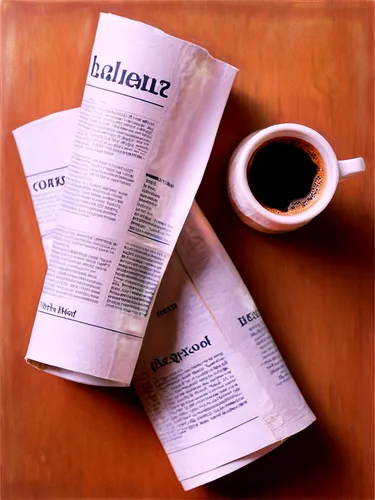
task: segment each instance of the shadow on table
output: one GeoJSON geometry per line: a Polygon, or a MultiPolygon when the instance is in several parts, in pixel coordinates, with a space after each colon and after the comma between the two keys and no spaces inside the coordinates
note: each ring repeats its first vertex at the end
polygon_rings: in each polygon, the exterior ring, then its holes
{"type": "Polygon", "coordinates": [[[343,269],[350,269],[369,277],[374,274],[374,233],[372,221],[372,213],[368,211],[353,211],[350,205],[336,203],[334,199],[332,204],[328,206],[324,212],[305,226],[293,232],[277,235],[264,235],[268,238],[273,238],[281,251],[296,252],[315,259],[319,259],[323,263],[329,264],[332,273],[337,266],[337,272],[343,272],[343,269]]]}
{"type": "MultiPolygon", "coordinates": [[[[121,415],[122,413],[126,413],[126,421],[137,416],[143,417],[145,414],[140,401],[133,386],[127,387],[106,387],[82,385],[76,385],[75,388],[81,390],[83,395],[89,398],[100,401],[102,405],[104,404],[108,407],[113,407],[117,415],[121,415]]],[[[146,421],[148,422],[147,416],[146,421]]]]}
{"type": "Polygon", "coordinates": [[[278,448],[250,464],[228,475],[209,483],[205,487],[212,492],[219,493],[222,498],[244,498],[248,499],[257,497],[278,498],[284,489],[290,493],[294,487],[297,496],[307,478],[311,481],[311,477],[319,477],[324,470],[330,470],[335,457],[327,437],[316,422],[307,429],[292,437],[278,448]]]}
{"type": "Polygon", "coordinates": [[[223,222],[222,218],[225,212],[232,212],[229,201],[226,188],[226,179],[228,166],[230,158],[235,149],[244,138],[255,131],[271,125],[272,121],[270,117],[255,100],[251,99],[246,95],[235,90],[230,93],[216,137],[210,157],[197,195],[197,200],[203,211],[215,228],[223,226],[223,222]]]}

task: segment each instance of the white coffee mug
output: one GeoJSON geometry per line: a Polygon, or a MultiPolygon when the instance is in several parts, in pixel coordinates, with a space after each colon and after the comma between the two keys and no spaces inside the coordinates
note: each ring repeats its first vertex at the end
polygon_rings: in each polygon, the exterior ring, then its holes
{"type": "Polygon", "coordinates": [[[251,227],[260,231],[270,233],[280,233],[294,230],[306,224],[323,211],[331,200],[336,190],[338,182],[352,175],[365,170],[364,160],[360,158],[338,161],[333,149],[324,137],[314,130],[306,126],[292,123],[285,123],[271,126],[253,133],[244,139],[238,146],[230,159],[227,183],[229,197],[234,208],[241,220],[251,227]],[[258,202],[252,193],[248,181],[248,173],[250,161],[257,150],[265,143],[278,137],[288,137],[300,139],[310,144],[318,151],[324,164],[325,176],[325,181],[320,195],[315,202],[298,213],[289,215],[278,214],[268,210],[258,202]]]}

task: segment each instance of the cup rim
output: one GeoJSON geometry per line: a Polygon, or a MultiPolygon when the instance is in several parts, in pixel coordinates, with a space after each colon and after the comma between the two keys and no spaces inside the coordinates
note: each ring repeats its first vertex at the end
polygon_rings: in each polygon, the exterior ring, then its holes
{"type": "Polygon", "coordinates": [[[270,126],[256,132],[245,138],[240,145],[244,148],[243,155],[241,159],[242,177],[242,185],[246,187],[243,191],[243,195],[247,198],[246,202],[256,207],[257,212],[269,220],[282,225],[298,224],[311,220],[325,209],[331,200],[335,192],[339,179],[338,160],[332,148],[326,139],[319,133],[315,130],[307,126],[295,123],[282,123],[270,126]],[[313,205],[302,212],[294,215],[286,215],[276,214],[268,210],[256,200],[249,187],[247,176],[249,162],[254,152],[264,143],[274,138],[284,136],[295,137],[306,141],[316,148],[322,158],[326,173],[325,186],[320,197],[313,205]]]}

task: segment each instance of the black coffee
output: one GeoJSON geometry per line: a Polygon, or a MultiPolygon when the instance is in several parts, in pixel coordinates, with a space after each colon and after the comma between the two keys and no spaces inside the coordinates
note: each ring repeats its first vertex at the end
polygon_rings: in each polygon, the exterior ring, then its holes
{"type": "Polygon", "coordinates": [[[322,159],[316,149],[310,144],[303,140],[287,137],[279,137],[271,140],[262,145],[254,154],[249,162],[248,179],[250,188],[257,201],[270,211],[287,215],[292,215],[306,209],[318,199],[321,193],[324,180],[324,167],[322,159]]]}

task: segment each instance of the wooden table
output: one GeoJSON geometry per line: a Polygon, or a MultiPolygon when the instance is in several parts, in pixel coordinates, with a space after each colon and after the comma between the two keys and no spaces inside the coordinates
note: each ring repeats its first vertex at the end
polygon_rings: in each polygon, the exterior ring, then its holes
{"type": "Polygon", "coordinates": [[[374,432],[373,407],[374,375],[373,253],[374,71],[374,4],[370,2],[244,2],[226,1],[32,2],[4,1],[2,5],[3,25],[3,133],[2,137],[3,263],[2,406],[2,499],[118,498],[171,499],[245,498],[352,499],[373,498],[374,432]],[[11,131],[18,126],[53,112],[80,105],[99,11],[109,11],[158,26],[173,35],[201,44],[215,56],[240,68],[197,199],[248,286],[296,380],[319,421],[258,462],[212,483],[184,493],[132,389],[114,390],[84,387],[37,371],[23,362],[46,267],[32,205],[11,131]],[[256,233],[240,222],[229,205],[225,185],[227,162],[234,148],[244,136],[261,127],[287,121],[303,123],[320,131],[332,144],[340,159],[363,155],[368,168],[365,174],[343,182],[328,209],[308,226],[294,233],[272,236],[256,233]]]}

